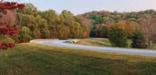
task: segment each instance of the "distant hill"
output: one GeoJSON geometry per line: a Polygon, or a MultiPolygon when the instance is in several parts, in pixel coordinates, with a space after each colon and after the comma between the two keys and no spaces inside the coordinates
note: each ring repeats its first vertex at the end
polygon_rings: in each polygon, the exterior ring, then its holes
{"type": "Polygon", "coordinates": [[[80,15],[80,16],[84,16],[88,18],[89,19],[94,21],[94,23],[99,24],[103,23],[107,23],[108,21],[117,22],[120,20],[125,20],[134,21],[139,22],[137,21],[141,18],[144,18],[148,16],[156,16],[156,11],[154,10],[144,10],[146,11],[132,12],[119,12],[113,11],[115,12],[103,11],[94,11],[85,13],[80,15]]]}
{"type": "Polygon", "coordinates": [[[108,25],[106,26],[111,25],[113,25],[121,21],[125,21],[138,23],[139,25],[143,25],[140,23],[143,23],[143,19],[145,20],[150,17],[154,17],[155,19],[156,15],[156,11],[154,10],[144,10],[146,11],[132,12],[118,12],[114,11],[116,12],[102,11],[96,11],[88,12],[80,15],[78,16],[82,16],[85,17],[89,19],[91,23],[91,35],[90,33],[91,37],[93,34],[93,37],[98,37],[96,36],[98,32],[96,31],[98,31],[98,27],[102,26],[103,25],[108,25]]]}

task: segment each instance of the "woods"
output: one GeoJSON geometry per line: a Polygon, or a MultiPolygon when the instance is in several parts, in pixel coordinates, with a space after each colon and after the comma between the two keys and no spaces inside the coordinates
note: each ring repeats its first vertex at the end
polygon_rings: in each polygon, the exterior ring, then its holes
{"type": "MultiPolygon", "coordinates": [[[[88,19],[85,19],[85,17],[78,17],[73,15],[70,11],[65,11],[67,10],[62,11],[62,13],[58,15],[54,10],[40,11],[38,11],[36,7],[31,4],[27,4],[25,9],[23,10],[25,11],[18,11],[18,15],[19,19],[18,23],[20,26],[21,27],[25,26],[29,31],[30,29],[30,33],[26,33],[31,35],[29,35],[29,38],[33,39],[46,38],[51,38],[55,39],[57,38],[61,39],[76,38],[81,38],[85,37],[85,38],[89,37],[89,26],[88,19]]],[[[21,33],[20,36],[23,36],[23,33],[21,33]]]]}
{"type": "MultiPolygon", "coordinates": [[[[134,43],[139,42],[136,44],[140,43],[140,46],[136,45],[135,46],[135,48],[141,48],[139,47],[142,46],[148,48],[153,48],[156,43],[155,42],[155,32],[156,18],[155,20],[156,11],[152,10],[144,10],[146,11],[132,12],[122,12],[124,13],[118,12],[100,11],[95,11],[86,13],[81,15],[86,17],[90,20],[91,24],[90,29],[91,27],[91,31],[90,36],[93,37],[107,38],[110,39],[114,37],[108,37],[110,32],[111,33],[114,32],[114,33],[118,30],[111,30],[115,25],[117,29],[118,28],[124,30],[125,33],[126,31],[127,39],[133,40],[132,41],[132,48],[134,45],[134,43]],[[138,41],[135,40],[139,39],[138,40],[138,41]],[[139,30],[139,34],[138,32],[139,30]]],[[[117,36],[113,39],[117,39],[118,38],[117,36]]],[[[117,44],[121,44],[118,42],[117,42],[117,44]]],[[[121,31],[120,33],[122,34],[121,31]]],[[[109,35],[112,36],[114,35],[109,35]]],[[[111,39],[110,42],[112,41],[111,39]]],[[[112,44],[113,45],[116,43],[112,44]]],[[[121,40],[117,40],[119,41],[121,40]]],[[[124,42],[126,42],[125,40],[124,42]]]]}

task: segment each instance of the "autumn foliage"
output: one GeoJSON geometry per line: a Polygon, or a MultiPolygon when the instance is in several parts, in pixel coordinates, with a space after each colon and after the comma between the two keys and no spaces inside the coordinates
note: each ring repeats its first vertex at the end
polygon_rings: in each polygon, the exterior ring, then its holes
{"type": "Polygon", "coordinates": [[[18,33],[19,33],[16,27],[14,26],[10,26],[3,23],[1,23],[0,26],[0,40],[1,38],[0,43],[0,49],[6,49],[15,47],[15,42],[13,41],[12,40],[10,37],[17,37],[18,33]],[[11,41],[10,42],[10,40],[11,40],[11,41]]]}
{"type": "Polygon", "coordinates": [[[23,4],[19,4],[15,2],[3,2],[5,3],[0,3],[0,9],[4,10],[8,9],[9,10],[18,9],[16,8],[22,9],[26,6],[23,4]]]}
{"type": "Polygon", "coordinates": [[[5,35],[13,36],[17,36],[18,34],[17,28],[15,26],[11,26],[4,24],[1,23],[0,26],[0,34],[5,35]]]}
{"type": "MultiPolygon", "coordinates": [[[[0,23],[0,49],[6,49],[15,47],[15,41],[11,38],[16,37],[17,37],[19,33],[17,28],[16,25],[9,25],[9,24],[2,21],[0,23]]],[[[0,12],[2,13],[0,18],[4,19],[2,17],[2,16],[8,14],[7,11],[9,11],[10,9],[10,11],[12,10],[21,9],[22,9],[26,6],[23,4],[19,4],[15,2],[1,2],[0,5],[0,12]]]]}

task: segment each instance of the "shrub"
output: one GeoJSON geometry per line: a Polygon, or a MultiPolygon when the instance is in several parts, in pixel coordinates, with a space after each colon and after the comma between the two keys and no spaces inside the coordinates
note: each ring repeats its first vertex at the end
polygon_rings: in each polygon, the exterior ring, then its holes
{"type": "MultiPolygon", "coordinates": [[[[11,38],[9,37],[17,37],[18,35],[18,31],[15,25],[13,26],[14,25],[10,23],[13,21],[14,21],[15,22],[13,17],[10,16],[12,15],[7,15],[9,16],[5,16],[5,18],[2,18],[1,17],[0,28],[0,49],[2,49],[13,48],[15,45],[15,41],[11,38]],[[6,18],[7,19],[10,18],[9,21],[9,22],[6,23],[6,22],[2,20],[6,18]],[[11,19],[12,21],[10,21],[11,19]]],[[[15,2],[5,2],[1,1],[0,3],[1,7],[0,5],[1,12],[0,10],[1,16],[2,17],[2,16],[7,14],[6,10],[9,10],[13,12],[12,10],[21,9],[22,9],[26,6],[24,4],[20,4],[15,2]]]]}
{"type": "Polygon", "coordinates": [[[143,34],[144,33],[139,32],[135,32],[132,37],[132,41],[133,41],[131,45],[133,49],[134,48],[147,48],[146,41],[145,43],[145,38],[143,34]]]}
{"type": "Polygon", "coordinates": [[[16,37],[18,35],[18,31],[16,27],[14,26],[10,26],[4,23],[1,23],[0,26],[0,49],[4,49],[13,48],[15,45],[15,41],[11,38],[9,37],[16,37]]]}
{"type": "Polygon", "coordinates": [[[6,49],[15,47],[15,41],[11,38],[8,36],[1,36],[0,39],[0,49],[6,49]]]}
{"type": "Polygon", "coordinates": [[[110,28],[109,35],[109,41],[111,42],[112,46],[117,47],[127,47],[128,45],[128,43],[127,39],[128,41],[127,35],[125,30],[121,29],[116,26],[114,26],[110,28]]]}
{"type": "Polygon", "coordinates": [[[32,34],[29,28],[25,26],[23,26],[21,32],[19,34],[18,38],[19,42],[27,42],[31,40],[32,38],[32,34]]]}

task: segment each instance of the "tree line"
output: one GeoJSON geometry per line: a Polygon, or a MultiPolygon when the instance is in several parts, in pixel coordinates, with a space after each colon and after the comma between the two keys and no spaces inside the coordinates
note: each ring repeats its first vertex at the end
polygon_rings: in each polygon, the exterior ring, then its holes
{"type": "Polygon", "coordinates": [[[89,19],[91,23],[91,29],[90,36],[93,37],[109,38],[109,39],[113,46],[122,47],[126,47],[127,45],[127,40],[130,39],[134,42],[132,44],[131,46],[135,48],[151,48],[155,45],[156,41],[155,38],[156,38],[155,34],[156,36],[155,30],[156,32],[156,11],[152,10],[144,10],[146,11],[132,12],[122,12],[124,13],[116,12],[100,11],[96,11],[85,13],[80,15],[83,16],[89,19]]]}
{"type": "Polygon", "coordinates": [[[58,14],[53,10],[41,11],[37,10],[37,8],[31,4],[27,4],[24,10],[20,11],[21,10],[17,10],[18,12],[18,24],[21,29],[20,28],[20,33],[18,39],[18,41],[22,42],[26,42],[32,39],[49,38],[55,39],[56,38],[62,39],[75,38],[85,38],[89,37],[89,31],[90,33],[89,26],[89,20],[84,17],[78,17],[74,15],[69,11],[65,10],[60,14],[58,14]]]}

